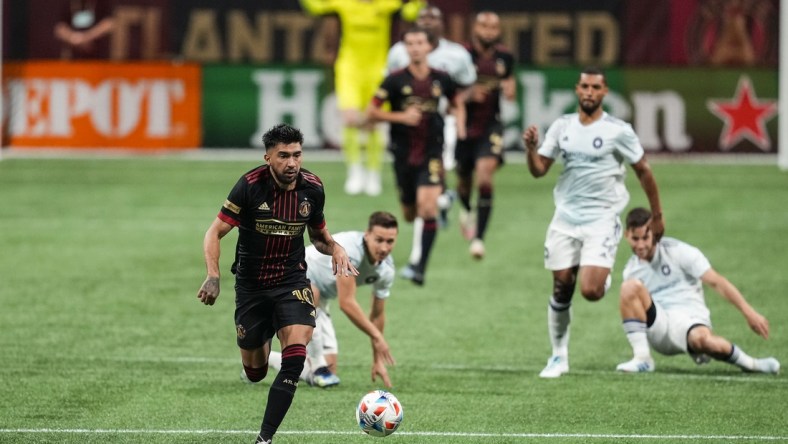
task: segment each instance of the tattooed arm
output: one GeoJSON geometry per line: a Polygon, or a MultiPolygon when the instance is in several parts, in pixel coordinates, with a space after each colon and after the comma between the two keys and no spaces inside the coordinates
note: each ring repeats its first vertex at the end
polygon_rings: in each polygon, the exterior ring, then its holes
{"type": "Polygon", "coordinates": [[[213,305],[218,297],[220,290],[219,284],[220,278],[219,266],[220,248],[220,241],[233,227],[220,219],[216,218],[205,234],[203,247],[207,272],[207,276],[197,295],[201,302],[206,305],[213,305]]]}

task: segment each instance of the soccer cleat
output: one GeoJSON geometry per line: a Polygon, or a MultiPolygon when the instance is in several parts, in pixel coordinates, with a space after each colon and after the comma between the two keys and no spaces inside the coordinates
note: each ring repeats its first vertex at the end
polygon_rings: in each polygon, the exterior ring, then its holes
{"type": "Polygon", "coordinates": [[[263,439],[261,435],[258,435],[256,439],[254,444],[272,444],[272,439],[263,439]]]}
{"type": "Polygon", "coordinates": [[[417,266],[412,264],[408,264],[407,266],[401,269],[399,274],[401,278],[406,279],[411,281],[417,285],[422,286],[424,285],[424,274],[418,270],[417,266]]]}
{"type": "Polygon", "coordinates": [[[364,189],[364,191],[367,195],[375,197],[380,195],[382,192],[382,183],[380,173],[376,171],[368,171],[367,177],[364,189]]]}
{"type": "Polygon", "coordinates": [[[362,192],[365,184],[364,170],[362,166],[358,164],[355,164],[348,167],[348,175],[344,187],[345,193],[351,195],[356,195],[362,192]]]}
{"type": "Polygon", "coordinates": [[[548,360],[546,367],[540,372],[539,377],[544,378],[557,378],[569,371],[568,358],[564,356],[551,356],[548,360]]]}
{"type": "Polygon", "coordinates": [[[408,264],[407,266],[402,268],[399,273],[400,277],[404,278],[405,279],[410,280],[414,277],[417,272],[416,266],[412,264],[408,264]]]}
{"type": "Polygon", "coordinates": [[[485,248],[483,240],[477,238],[472,241],[470,245],[469,251],[472,257],[477,260],[481,260],[484,256],[485,252],[485,248]]]}
{"type": "Polygon", "coordinates": [[[473,214],[461,207],[459,214],[459,223],[461,232],[463,236],[466,240],[471,241],[476,235],[476,228],[473,214]]]}
{"type": "Polygon", "coordinates": [[[780,368],[780,364],[778,360],[772,357],[766,358],[760,358],[754,360],[755,365],[755,369],[752,371],[770,374],[779,374],[780,368]]]}
{"type": "Polygon", "coordinates": [[[311,376],[307,382],[312,386],[318,386],[316,387],[326,388],[338,385],[340,381],[339,377],[331,372],[328,368],[324,366],[317,369],[311,376]]]}
{"type": "Polygon", "coordinates": [[[653,372],[655,368],[654,362],[652,358],[644,359],[634,358],[631,360],[617,365],[616,370],[621,372],[628,373],[636,373],[653,372]]]}

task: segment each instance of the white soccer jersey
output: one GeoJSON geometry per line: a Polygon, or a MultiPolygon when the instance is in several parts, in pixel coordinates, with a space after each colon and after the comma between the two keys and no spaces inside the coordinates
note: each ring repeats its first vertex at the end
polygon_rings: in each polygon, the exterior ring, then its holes
{"type": "Polygon", "coordinates": [[[655,254],[651,262],[641,260],[634,254],[628,261],[623,272],[623,280],[634,279],[640,280],[648,290],[653,300],[666,310],[671,310],[675,309],[694,318],[701,319],[711,326],[710,313],[705,303],[701,276],[712,267],[708,260],[699,249],[676,239],[663,237],[658,244],[655,254]]]}
{"type": "MultiPolygon", "coordinates": [[[[433,68],[443,71],[449,74],[452,79],[462,87],[467,87],[473,84],[476,80],[477,76],[475,67],[470,54],[464,46],[446,39],[441,38],[437,47],[430,52],[428,56],[428,65],[433,68]]],[[[410,62],[409,56],[404,43],[400,41],[393,45],[389,51],[386,68],[388,74],[394,71],[407,67],[410,62]]]]}
{"type": "MultiPolygon", "coordinates": [[[[390,289],[394,282],[395,270],[393,259],[389,256],[379,264],[371,264],[367,256],[364,245],[363,232],[355,231],[335,233],[332,237],[345,249],[350,261],[357,269],[359,273],[355,278],[357,286],[372,285],[375,297],[383,299],[390,296],[390,289]]],[[[326,299],[335,299],[337,295],[336,276],[332,273],[331,257],[318,252],[315,246],[311,245],[306,248],[307,276],[311,282],[320,292],[320,297],[326,299]]]]}
{"type": "Polygon", "coordinates": [[[575,224],[585,224],[599,219],[612,213],[620,214],[629,202],[629,194],[624,184],[625,170],[624,161],[634,165],[644,156],[644,150],[630,124],[604,113],[601,118],[589,125],[581,124],[578,113],[564,115],[555,121],[548,129],[544,141],[538,150],[538,154],[561,162],[564,166],[554,189],[554,197],[557,215],[566,221],[575,224]]]}

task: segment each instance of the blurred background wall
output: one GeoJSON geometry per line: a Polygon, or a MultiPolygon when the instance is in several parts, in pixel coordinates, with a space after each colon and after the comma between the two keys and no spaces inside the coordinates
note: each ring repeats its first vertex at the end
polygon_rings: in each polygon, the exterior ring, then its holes
{"type": "MultiPolygon", "coordinates": [[[[339,23],[336,17],[313,17],[303,12],[297,0],[4,0],[3,5],[3,58],[4,144],[15,149],[61,146],[75,148],[127,147],[144,149],[257,148],[261,132],[280,121],[288,121],[303,129],[308,148],[336,149],[339,123],[333,98],[332,63],[336,53],[339,23]],[[72,20],[77,1],[111,16],[112,28],[92,49],[89,58],[69,54],[54,34],[59,22],[72,20]]],[[[519,133],[525,124],[546,125],[576,105],[573,90],[578,68],[591,64],[605,68],[612,91],[606,103],[609,112],[632,123],[648,151],[674,153],[775,153],[777,146],[779,0],[558,0],[550,2],[526,0],[435,0],[444,13],[447,38],[466,42],[475,11],[490,10],[500,13],[503,30],[502,42],[516,55],[518,99],[503,106],[509,149],[519,149],[519,133]]],[[[392,42],[405,25],[395,18],[392,42]]]]}

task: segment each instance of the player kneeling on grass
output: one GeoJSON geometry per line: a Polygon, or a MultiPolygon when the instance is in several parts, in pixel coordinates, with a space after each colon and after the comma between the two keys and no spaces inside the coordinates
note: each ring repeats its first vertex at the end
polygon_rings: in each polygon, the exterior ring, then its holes
{"type": "MultiPolygon", "coordinates": [[[[396,217],[388,212],[378,211],[370,215],[366,232],[351,231],[334,234],[335,240],[345,247],[350,261],[360,273],[356,276],[333,275],[329,256],[327,261],[312,245],[306,249],[307,274],[318,305],[315,329],[311,340],[307,347],[307,360],[300,377],[311,385],[325,388],[339,384],[341,379],[336,375],[338,347],[336,335],[329,312],[329,301],[337,298],[341,310],[345,313],[354,325],[370,337],[373,355],[371,374],[373,382],[379,375],[386,387],[392,387],[386,366],[395,363],[383,334],[385,322],[385,304],[395,277],[394,261],[390,256],[398,236],[398,225],[396,217]],[[372,288],[372,301],[368,319],[356,298],[357,288],[369,284],[372,288]]],[[[276,370],[281,364],[281,353],[271,352],[268,364],[276,370]]]]}
{"type": "Polygon", "coordinates": [[[778,374],[781,364],[773,357],[759,359],[751,357],[726,339],[713,333],[711,327],[710,312],[704,301],[703,284],[708,285],[739,309],[754,332],[766,339],[769,333],[768,320],[749,305],[737,288],[712,268],[708,260],[697,248],[673,238],[663,238],[656,242],[651,231],[651,211],[637,207],[627,214],[625,237],[635,253],[626,264],[620,295],[620,309],[625,332],[633,350],[634,359],[616,366],[619,372],[652,372],[655,367],[650,351],[650,346],[663,355],[689,354],[697,364],[707,363],[712,358],[733,364],[745,371],[778,374]]]}

